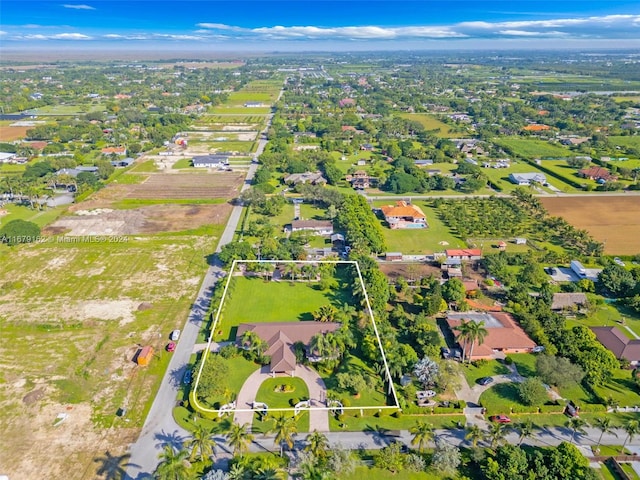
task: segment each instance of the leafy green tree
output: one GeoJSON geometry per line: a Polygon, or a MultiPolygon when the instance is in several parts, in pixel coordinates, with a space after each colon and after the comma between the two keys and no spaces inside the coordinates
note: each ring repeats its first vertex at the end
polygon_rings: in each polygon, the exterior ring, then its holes
{"type": "Polygon", "coordinates": [[[425,389],[434,385],[435,385],[437,378],[439,374],[439,367],[438,363],[428,357],[424,357],[414,366],[413,373],[425,389]]]}
{"type": "Polygon", "coordinates": [[[374,459],[374,465],[379,468],[391,471],[393,473],[400,471],[404,467],[403,455],[401,451],[401,446],[399,442],[394,442],[380,450],[374,459]]]}
{"type": "Polygon", "coordinates": [[[567,358],[548,355],[539,355],[536,359],[536,370],[541,380],[547,384],[563,388],[576,383],[580,383],[586,374],[581,367],[573,363],[567,358]]]}
{"type": "Polygon", "coordinates": [[[481,469],[487,480],[527,480],[532,477],[528,476],[530,471],[527,455],[519,446],[509,445],[505,445],[498,448],[494,457],[488,457],[485,464],[481,469]]]}
{"type": "Polygon", "coordinates": [[[41,233],[40,227],[36,224],[32,222],[19,219],[8,221],[0,230],[0,243],[5,243],[9,245],[15,245],[23,243],[29,243],[37,241],[40,237],[41,233]]]}
{"type": "Polygon", "coordinates": [[[492,423],[489,428],[487,437],[490,443],[491,448],[494,449],[501,443],[505,440],[506,434],[507,433],[506,429],[505,424],[499,423],[492,423]]]}
{"type": "Polygon", "coordinates": [[[196,392],[199,398],[203,400],[222,396],[225,391],[221,379],[225,378],[229,372],[229,368],[226,360],[215,354],[209,354],[201,359],[195,367],[195,371],[199,370],[201,362],[204,362],[196,392]]]}
{"type": "Polygon", "coordinates": [[[529,377],[518,385],[518,394],[521,402],[526,405],[539,405],[543,404],[548,400],[549,396],[542,382],[537,377],[529,377]]]}
{"type": "Polygon", "coordinates": [[[306,437],[307,444],[304,449],[305,451],[309,452],[317,458],[322,459],[326,458],[329,449],[329,445],[327,436],[315,430],[306,437]]]}
{"type": "Polygon", "coordinates": [[[589,461],[580,451],[575,445],[567,442],[562,442],[558,447],[551,449],[548,454],[546,463],[549,474],[547,478],[592,480],[596,480],[600,477],[589,467],[589,461]]]}
{"type": "Polygon", "coordinates": [[[235,260],[254,260],[256,257],[252,247],[248,242],[241,241],[227,243],[222,247],[221,251],[218,255],[218,257],[223,264],[230,265],[235,260]]]}
{"type": "Polygon", "coordinates": [[[526,438],[530,438],[534,435],[536,428],[530,418],[529,418],[524,421],[517,424],[516,427],[519,433],[519,441],[518,445],[519,447],[526,438]]]}
{"type": "Polygon", "coordinates": [[[466,295],[466,291],[465,287],[463,283],[459,278],[453,278],[448,280],[443,284],[442,289],[442,296],[446,302],[459,302],[465,299],[466,295]]]}
{"type": "Polygon", "coordinates": [[[342,373],[338,373],[336,376],[338,383],[338,387],[343,390],[347,390],[356,395],[363,391],[367,388],[367,382],[361,374],[356,372],[351,373],[347,372],[342,373]]]}
{"type": "Polygon", "coordinates": [[[602,270],[598,276],[598,280],[603,287],[614,296],[619,297],[625,297],[631,295],[636,284],[636,282],[630,271],[619,265],[614,263],[610,263],[602,270]]]}
{"type": "Polygon", "coordinates": [[[461,461],[461,455],[460,451],[457,447],[439,439],[436,442],[436,447],[433,454],[431,466],[436,471],[446,475],[453,475],[456,473],[461,461]]]}
{"type": "Polygon", "coordinates": [[[333,322],[338,312],[338,310],[332,305],[322,305],[315,311],[311,313],[315,321],[324,322],[333,322]]]}

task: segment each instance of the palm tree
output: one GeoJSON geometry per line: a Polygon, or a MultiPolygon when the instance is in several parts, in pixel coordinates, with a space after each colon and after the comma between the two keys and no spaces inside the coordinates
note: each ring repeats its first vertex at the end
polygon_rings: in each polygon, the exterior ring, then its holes
{"type": "Polygon", "coordinates": [[[504,424],[500,423],[493,423],[490,427],[488,434],[490,441],[491,448],[494,449],[503,441],[506,435],[506,429],[504,424]]]}
{"type": "Polygon", "coordinates": [[[519,430],[519,441],[518,446],[520,446],[524,440],[524,439],[532,437],[534,433],[535,428],[533,423],[531,419],[528,419],[522,422],[517,425],[517,429],[519,430]]]}
{"type": "Polygon", "coordinates": [[[571,417],[564,425],[569,428],[572,432],[571,443],[575,443],[575,437],[578,432],[582,435],[586,433],[583,427],[587,426],[587,422],[579,417],[571,417]]]}
{"type": "Polygon", "coordinates": [[[617,433],[615,433],[614,428],[611,423],[612,421],[611,417],[604,416],[596,419],[595,421],[595,425],[601,432],[596,446],[596,450],[600,446],[602,438],[605,433],[609,434],[609,433],[613,434],[617,437],[617,433]]]}
{"type": "Polygon", "coordinates": [[[466,356],[467,345],[469,338],[469,326],[471,322],[461,318],[461,324],[453,328],[459,332],[458,341],[462,348],[462,357],[463,363],[466,356]]]}
{"type": "Polygon", "coordinates": [[[215,450],[217,445],[216,441],[212,438],[211,432],[203,425],[199,424],[193,433],[192,438],[188,443],[188,445],[191,449],[190,461],[193,462],[196,458],[200,458],[202,460],[209,458],[215,455],[215,450]]]}
{"type": "Polygon", "coordinates": [[[476,322],[468,322],[467,330],[467,334],[469,341],[469,346],[470,344],[468,359],[470,363],[473,352],[474,345],[477,341],[477,345],[481,345],[488,334],[488,331],[485,327],[484,321],[476,322]]]}
{"type": "Polygon", "coordinates": [[[280,445],[280,455],[283,456],[284,452],[284,444],[286,444],[290,450],[292,449],[294,444],[293,437],[297,432],[297,427],[294,417],[288,417],[282,414],[276,418],[275,425],[271,431],[275,433],[274,444],[280,445]]]}
{"type": "Polygon", "coordinates": [[[309,282],[311,281],[312,276],[316,275],[317,268],[315,265],[311,264],[304,264],[301,269],[302,274],[306,277],[309,282]]]}
{"type": "Polygon", "coordinates": [[[476,448],[479,441],[482,441],[485,437],[485,433],[478,425],[474,424],[466,428],[465,440],[470,441],[473,447],[476,448]]]}
{"type": "Polygon", "coordinates": [[[627,438],[626,438],[621,450],[621,453],[623,453],[627,443],[633,440],[634,436],[640,432],[640,424],[638,420],[630,420],[625,424],[624,429],[627,434],[627,438]]]}
{"type": "Polygon", "coordinates": [[[254,351],[261,355],[266,351],[267,347],[267,343],[263,340],[253,331],[248,330],[244,332],[241,338],[241,345],[246,348],[250,351],[254,351]]]}
{"type": "Polygon", "coordinates": [[[289,262],[285,263],[282,269],[283,274],[287,276],[293,281],[295,281],[295,279],[299,271],[297,264],[289,262]]]}
{"type": "Polygon", "coordinates": [[[323,434],[315,430],[306,437],[307,444],[305,447],[305,451],[307,451],[314,455],[317,458],[323,458],[326,454],[329,446],[327,437],[323,434]]]}
{"type": "Polygon", "coordinates": [[[155,471],[154,476],[155,480],[186,480],[189,476],[189,465],[187,458],[190,453],[186,450],[176,450],[172,445],[168,444],[163,447],[163,452],[158,455],[160,462],[155,471]]]}
{"type": "Polygon", "coordinates": [[[98,476],[104,477],[105,480],[121,480],[125,477],[127,468],[132,467],[138,467],[138,465],[133,464],[128,461],[131,457],[129,453],[119,456],[113,456],[108,450],[103,457],[95,458],[94,462],[101,463],[96,472],[98,476]]]}
{"type": "Polygon", "coordinates": [[[409,430],[413,437],[411,441],[411,445],[417,445],[420,452],[422,452],[427,443],[434,438],[433,426],[429,423],[418,421],[416,425],[410,428],[409,430]]]}
{"type": "Polygon", "coordinates": [[[262,468],[258,469],[257,474],[253,478],[256,480],[281,480],[282,477],[280,469],[269,467],[267,468],[262,468]]]}
{"type": "Polygon", "coordinates": [[[312,314],[315,321],[324,322],[333,322],[338,312],[336,308],[332,305],[322,305],[315,311],[312,314]]]}
{"type": "Polygon", "coordinates": [[[234,455],[238,455],[242,456],[248,449],[249,444],[254,440],[254,436],[248,432],[249,424],[245,424],[241,425],[234,422],[231,425],[226,435],[229,445],[232,447],[234,455]]]}

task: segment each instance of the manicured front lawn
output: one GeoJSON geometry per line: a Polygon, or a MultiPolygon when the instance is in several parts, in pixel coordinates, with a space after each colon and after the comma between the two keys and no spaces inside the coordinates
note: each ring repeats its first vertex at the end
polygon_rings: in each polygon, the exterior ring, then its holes
{"type": "Polygon", "coordinates": [[[463,364],[461,368],[470,386],[473,387],[480,378],[489,376],[509,374],[510,372],[506,366],[496,360],[491,360],[487,361],[482,361],[476,365],[467,363],[463,364]]]}
{"type": "Polygon", "coordinates": [[[507,356],[512,359],[517,369],[519,374],[526,377],[536,376],[536,360],[537,356],[534,354],[511,354],[507,356]]]}
{"type": "MultiPolygon", "coordinates": [[[[228,368],[227,374],[218,380],[222,388],[228,391],[236,397],[247,378],[260,367],[253,362],[247,360],[241,356],[237,356],[232,358],[224,360],[228,368]]],[[[214,402],[226,403],[221,399],[214,398],[209,399],[209,406],[213,406],[214,402]]],[[[194,380],[197,373],[194,374],[194,380]]]]}
{"type": "Polygon", "coordinates": [[[430,471],[428,472],[412,472],[404,470],[394,473],[388,470],[380,469],[380,468],[361,466],[363,467],[357,467],[352,474],[340,476],[340,480],[360,480],[364,478],[369,478],[379,480],[437,480],[449,477],[442,477],[430,471]]]}
{"type": "Polygon", "coordinates": [[[614,372],[612,380],[602,387],[595,387],[594,390],[601,398],[606,399],[610,398],[622,407],[627,406],[633,406],[640,405],[640,395],[638,392],[638,388],[634,383],[632,379],[632,374],[631,370],[618,369],[614,372]]]}
{"type": "Polygon", "coordinates": [[[289,378],[285,377],[271,378],[264,381],[260,387],[256,396],[256,401],[265,403],[271,408],[287,408],[291,407],[289,401],[296,398],[300,400],[309,399],[309,392],[305,381],[296,377],[289,378]]]}
{"type": "Polygon", "coordinates": [[[519,401],[518,390],[518,385],[515,383],[503,383],[492,386],[481,394],[479,401],[480,404],[487,409],[487,414],[494,414],[498,413],[503,414],[509,414],[512,407],[521,407],[522,403],[519,401]]]}
{"type": "Polygon", "coordinates": [[[218,340],[233,340],[235,336],[235,327],[241,323],[248,322],[288,322],[312,320],[312,312],[316,310],[321,306],[331,304],[335,306],[349,302],[351,298],[350,288],[322,291],[317,288],[317,284],[304,281],[268,281],[258,278],[236,277],[232,281],[223,306],[223,311],[219,323],[216,327],[214,337],[218,340]]]}
{"type": "Polygon", "coordinates": [[[391,417],[388,412],[382,414],[379,418],[372,415],[354,417],[355,412],[344,415],[340,422],[332,414],[329,418],[330,431],[362,431],[376,433],[374,432],[382,433],[388,430],[407,430],[415,425],[419,420],[430,424],[436,429],[446,429],[457,428],[458,423],[464,425],[466,421],[464,415],[435,415],[431,414],[425,415],[403,415],[398,418],[391,417]]]}

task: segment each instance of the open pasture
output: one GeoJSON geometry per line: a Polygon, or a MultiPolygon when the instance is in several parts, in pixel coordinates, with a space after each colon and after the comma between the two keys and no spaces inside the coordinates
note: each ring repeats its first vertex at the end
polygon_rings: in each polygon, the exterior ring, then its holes
{"type": "Polygon", "coordinates": [[[222,172],[211,174],[159,174],[151,175],[144,183],[133,185],[127,185],[129,192],[125,198],[131,199],[229,199],[235,196],[243,178],[243,174],[232,172],[222,172]]]}
{"type": "Polygon", "coordinates": [[[421,124],[427,131],[438,130],[436,134],[438,137],[447,138],[454,138],[461,134],[455,133],[450,133],[450,126],[441,121],[433,115],[425,114],[399,113],[398,116],[405,119],[415,121],[421,124]]]}
{"type": "Polygon", "coordinates": [[[575,153],[564,147],[541,140],[533,139],[527,139],[516,137],[500,137],[492,142],[504,148],[509,154],[516,155],[529,159],[540,158],[562,158],[575,156],[575,153]]]}
{"type": "Polygon", "coordinates": [[[540,197],[541,202],[551,215],[561,217],[577,228],[586,230],[597,240],[605,244],[605,253],[615,255],[631,255],[640,253],[640,204],[640,197],[635,195],[628,196],[617,196],[557,198],[540,197]]]}

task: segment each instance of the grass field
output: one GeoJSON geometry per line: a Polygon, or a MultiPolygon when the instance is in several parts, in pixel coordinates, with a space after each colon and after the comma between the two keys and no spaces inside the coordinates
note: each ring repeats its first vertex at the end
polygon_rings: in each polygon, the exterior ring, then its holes
{"type": "MultiPolygon", "coordinates": [[[[52,469],[66,467],[78,473],[66,478],[80,478],[97,454],[103,439],[119,444],[133,440],[130,436],[143,423],[170,356],[164,349],[171,329],[182,327],[206,266],[205,255],[212,248],[197,237],[185,242],[185,237],[133,238],[123,242],[45,243],[25,245],[16,248],[0,247],[0,320],[3,334],[0,338],[0,380],[4,387],[0,391],[0,448],[15,452],[3,466],[7,472],[17,471],[31,478],[31,469],[52,455],[63,460],[62,464],[53,464],[52,469]],[[152,345],[156,352],[149,367],[139,367],[131,361],[141,345],[152,345]],[[58,412],[70,412],[70,427],[52,431],[50,427],[58,412]],[[127,423],[115,416],[116,409],[124,405],[128,408],[127,423]],[[48,448],[40,452],[33,450],[33,437],[47,443],[48,448]],[[32,392],[40,392],[29,405],[22,401],[32,392]]],[[[51,470],[50,477],[63,478],[62,474],[51,470]]]]}
{"type": "MultiPolygon", "coordinates": [[[[532,165],[524,162],[512,162],[509,168],[500,169],[488,168],[483,168],[482,173],[505,194],[511,192],[518,186],[509,180],[509,175],[513,173],[544,173],[532,165]]],[[[547,179],[551,185],[563,189],[567,187],[565,183],[547,175],[547,179]]],[[[543,164],[548,165],[547,160],[543,164]]]]}
{"type": "Polygon", "coordinates": [[[465,363],[461,368],[462,371],[470,387],[476,385],[477,380],[483,377],[499,375],[509,374],[509,369],[504,365],[496,360],[490,360],[488,361],[479,363],[477,365],[465,363]]]}
{"type": "Polygon", "coordinates": [[[636,136],[611,136],[607,138],[612,145],[618,145],[628,147],[640,148],[640,137],[636,136]]]}
{"type": "Polygon", "coordinates": [[[329,417],[330,431],[352,431],[379,432],[387,430],[406,430],[412,427],[419,421],[423,421],[429,423],[435,428],[445,428],[447,429],[456,428],[459,422],[464,424],[466,420],[464,415],[436,415],[432,414],[420,415],[403,415],[398,418],[391,417],[387,412],[378,417],[371,415],[354,417],[354,414],[359,412],[344,415],[343,419],[339,421],[333,416],[329,417]]]}
{"type": "Polygon", "coordinates": [[[265,116],[272,112],[270,107],[254,107],[232,106],[219,106],[208,109],[208,113],[216,115],[259,115],[263,115],[265,116]]]}
{"type": "MultiPolygon", "coordinates": [[[[387,251],[392,252],[401,252],[404,254],[422,254],[442,251],[447,248],[457,248],[466,246],[462,240],[454,236],[446,225],[439,219],[435,209],[429,203],[418,201],[414,203],[421,207],[427,218],[428,228],[422,229],[390,229],[382,219],[380,221],[387,246],[387,251]]],[[[395,200],[386,201],[382,200],[374,201],[374,206],[379,208],[384,205],[392,204],[395,200]]]]}
{"type": "Polygon", "coordinates": [[[36,223],[38,226],[43,227],[52,222],[62,214],[66,210],[66,206],[52,208],[48,208],[44,210],[35,210],[25,206],[21,206],[14,204],[8,204],[1,208],[9,213],[8,214],[0,216],[0,227],[12,220],[19,219],[36,223]]]}
{"type": "Polygon", "coordinates": [[[223,311],[214,336],[218,340],[232,340],[236,337],[234,327],[244,322],[279,322],[312,320],[311,313],[323,305],[331,304],[336,305],[350,301],[350,288],[342,288],[335,291],[322,291],[316,288],[317,284],[304,281],[291,282],[287,281],[265,281],[259,278],[238,277],[233,280],[223,306],[223,311]],[[295,302],[290,301],[295,298],[295,302]]]}
{"type": "Polygon", "coordinates": [[[640,236],[640,198],[635,196],[623,197],[591,197],[581,198],[540,198],[543,205],[552,216],[560,216],[577,228],[586,230],[597,240],[605,243],[605,253],[612,255],[632,255],[640,253],[640,246],[637,241],[640,236]]]}
{"type": "Polygon", "coordinates": [[[570,157],[576,155],[564,147],[546,142],[542,140],[513,137],[501,137],[493,139],[493,143],[502,147],[513,154],[529,159],[550,157],[555,158],[570,157]]]}
{"type": "Polygon", "coordinates": [[[402,118],[415,121],[421,124],[427,131],[438,130],[436,136],[443,138],[454,138],[460,134],[450,132],[450,127],[445,123],[441,121],[433,115],[418,113],[414,114],[410,113],[396,113],[396,115],[402,118]]]}
{"type": "Polygon", "coordinates": [[[83,105],[49,105],[27,111],[26,113],[33,115],[46,115],[53,116],[60,115],[62,116],[83,114],[95,112],[103,112],[106,108],[104,104],[85,104],[83,105]]]}

